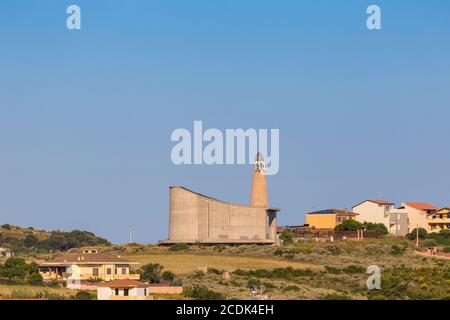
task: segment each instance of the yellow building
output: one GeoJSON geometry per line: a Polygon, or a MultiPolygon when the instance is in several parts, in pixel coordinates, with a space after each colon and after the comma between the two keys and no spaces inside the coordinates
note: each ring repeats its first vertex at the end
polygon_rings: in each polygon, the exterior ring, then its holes
{"type": "Polygon", "coordinates": [[[320,229],[333,229],[344,221],[347,220],[356,220],[357,214],[353,212],[345,210],[333,209],[328,209],[319,211],[306,214],[306,224],[313,228],[320,229]]]}
{"type": "Polygon", "coordinates": [[[139,263],[129,261],[120,257],[99,254],[95,251],[90,250],[77,254],[66,255],[56,259],[39,264],[39,271],[42,276],[44,281],[55,281],[67,283],[67,288],[74,289],[80,289],[95,290],[99,281],[106,281],[127,279],[136,280],[140,280],[140,275],[130,273],[130,266],[139,263]]]}
{"type": "Polygon", "coordinates": [[[443,208],[433,213],[427,215],[428,227],[429,225],[428,231],[432,232],[438,232],[442,230],[450,230],[450,209],[448,208],[443,208]]]}

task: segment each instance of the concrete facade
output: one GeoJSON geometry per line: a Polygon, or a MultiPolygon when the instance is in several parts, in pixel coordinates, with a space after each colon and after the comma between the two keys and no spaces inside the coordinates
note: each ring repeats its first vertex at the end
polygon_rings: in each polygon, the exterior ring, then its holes
{"type": "Polygon", "coordinates": [[[149,285],[135,280],[114,280],[112,281],[99,283],[97,287],[97,299],[100,300],[152,300],[149,289],[149,285]]]}
{"type": "Polygon", "coordinates": [[[277,242],[277,212],[280,210],[269,207],[263,161],[262,156],[258,154],[253,177],[253,187],[251,201],[254,206],[240,205],[226,202],[197,193],[185,188],[176,186],[170,187],[169,232],[169,239],[159,242],[163,244],[184,243],[208,243],[212,244],[253,243],[271,244],[277,242]]]}
{"type": "Polygon", "coordinates": [[[357,214],[346,210],[330,209],[319,211],[308,213],[306,215],[306,220],[305,224],[313,228],[318,229],[333,230],[336,226],[340,224],[346,220],[356,220],[357,214]]]}
{"type": "Polygon", "coordinates": [[[423,202],[406,202],[401,204],[401,208],[407,212],[408,218],[408,233],[412,232],[417,227],[426,229],[429,233],[432,231],[427,219],[428,215],[432,214],[439,209],[433,205],[423,202]]]}
{"type": "Polygon", "coordinates": [[[353,212],[358,213],[358,221],[361,222],[381,223],[385,225],[389,233],[398,236],[405,236],[408,232],[408,212],[401,208],[397,209],[395,207],[395,203],[381,200],[367,200],[353,207],[353,212]]]}

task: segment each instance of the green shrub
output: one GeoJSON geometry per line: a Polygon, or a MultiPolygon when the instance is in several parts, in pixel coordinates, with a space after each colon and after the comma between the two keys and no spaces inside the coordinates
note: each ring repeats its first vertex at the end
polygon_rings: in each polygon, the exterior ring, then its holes
{"type": "Polygon", "coordinates": [[[229,280],[228,283],[233,286],[236,287],[241,287],[241,284],[235,280],[229,280]]]}
{"type": "Polygon", "coordinates": [[[164,271],[162,274],[162,280],[171,282],[172,281],[175,279],[175,274],[173,272],[169,271],[164,271]]]}
{"type": "Polygon", "coordinates": [[[2,227],[0,228],[7,230],[11,230],[12,228],[10,224],[4,224],[0,226],[2,227]]]}
{"type": "Polygon", "coordinates": [[[38,265],[34,262],[27,264],[25,259],[16,257],[11,257],[3,264],[5,265],[0,265],[0,278],[7,279],[19,280],[26,284],[39,285],[42,283],[42,276],[39,274],[38,265]]]}
{"type": "Polygon", "coordinates": [[[444,253],[450,253],[450,247],[444,247],[443,250],[444,253]]]}
{"type": "Polygon", "coordinates": [[[32,299],[39,298],[39,295],[38,295],[34,293],[29,290],[23,289],[16,289],[14,290],[13,290],[10,297],[16,299],[32,299]]]}
{"type": "Polygon", "coordinates": [[[268,270],[264,269],[257,269],[253,271],[248,272],[253,276],[254,276],[258,278],[271,278],[272,276],[272,272],[268,270]]]}
{"type": "Polygon", "coordinates": [[[189,245],[184,243],[178,243],[176,244],[175,244],[171,246],[170,245],[169,251],[173,251],[175,252],[188,250],[189,249],[189,245]]]}
{"type": "Polygon", "coordinates": [[[225,250],[225,246],[221,246],[223,245],[219,246],[215,246],[213,249],[216,251],[220,253],[224,250],[225,250]]]}
{"type": "Polygon", "coordinates": [[[340,247],[336,245],[331,245],[333,246],[328,246],[327,249],[332,255],[340,255],[342,251],[341,251],[340,247]]]}
{"type": "MultiPolygon", "coordinates": [[[[418,231],[419,235],[419,239],[425,239],[427,237],[427,233],[426,229],[422,228],[419,228],[418,231]]],[[[417,228],[415,228],[409,235],[408,233],[408,238],[412,240],[416,240],[417,234],[417,228]]]]}
{"type": "Polygon", "coordinates": [[[279,239],[283,241],[283,245],[291,245],[293,242],[293,233],[286,229],[285,230],[284,229],[280,235],[279,234],[279,239]]]}
{"type": "Polygon", "coordinates": [[[351,298],[349,296],[336,294],[329,294],[327,295],[322,299],[327,300],[351,300],[351,298]]]}
{"type": "Polygon", "coordinates": [[[150,263],[150,264],[145,265],[140,268],[139,273],[143,281],[147,281],[151,283],[159,283],[161,279],[161,274],[164,267],[159,264],[154,264],[150,263]]]}
{"type": "Polygon", "coordinates": [[[263,282],[262,284],[268,289],[276,289],[277,287],[277,286],[270,282],[263,282]]]}
{"type": "Polygon", "coordinates": [[[231,273],[237,276],[247,276],[248,274],[248,272],[244,270],[240,269],[237,269],[231,273]]]}
{"type": "Polygon", "coordinates": [[[191,287],[186,287],[183,293],[184,296],[199,300],[222,300],[226,298],[222,294],[209,289],[203,286],[195,285],[191,287]]]}
{"type": "Polygon", "coordinates": [[[425,247],[434,247],[438,246],[438,244],[436,240],[434,239],[427,239],[425,240],[424,240],[422,245],[425,247]]]}
{"type": "Polygon", "coordinates": [[[359,222],[355,220],[345,220],[340,224],[336,226],[334,230],[338,232],[345,231],[354,231],[361,230],[363,229],[363,225],[359,222]]]}
{"type": "Polygon", "coordinates": [[[277,256],[282,256],[283,254],[283,250],[281,249],[277,249],[274,251],[274,255],[277,256]]]}
{"type": "Polygon", "coordinates": [[[345,267],[343,270],[343,272],[348,274],[365,273],[366,271],[366,269],[364,267],[357,265],[352,265],[345,267]]]}
{"type": "Polygon", "coordinates": [[[75,299],[78,300],[91,300],[93,299],[93,295],[90,292],[86,291],[78,291],[75,295],[75,299]]]}
{"type": "Polygon", "coordinates": [[[341,274],[342,272],[343,271],[339,269],[331,266],[325,266],[325,269],[327,273],[332,274],[341,274]]]}
{"type": "Polygon", "coordinates": [[[199,270],[200,271],[196,271],[193,275],[192,278],[195,279],[200,279],[204,278],[205,274],[203,271],[199,270]]]}
{"type": "Polygon", "coordinates": [[[209,266],[207,272],[210,274],[221,275],[222,273],[223,272],[215,268],[210,268],[209,266]]]}
{"type": "Polygon", "coordinates": [[[403,254],[405,250],[405,248],[401,248],[399,245],[395,244],[391,246],[391,252],[389,252],[393,255],[397,256],[403,254]]]}
{"type": "Polygon", "coordinates": [[[388,230],[386,226],[382,223],[376,223],[364,222],[362,225],[363,229],[367,230],[368,231],[372,231],[379,232],[386,235],[387,233],[388,235],[388,230]]]}
{"type": "Polygon", "coordinates": [[[261,283],[260,279],[252,278],[250,279],[249,279],[247,283],[247,287],[256,286],[260,285],[261,283]]]}
{"type": "Polygon", "coordinates": [[[442,230],[438,233],[434,233],[428,234],[427,239],[432,239],[436,240],[439,245],[441,245],[450,246],[450,230],[442,230]]]}
{"type": "Polygon", "coordinates": [[[288,253],[284,255],[284,258],[288,260],[293,260],[295,256],[295,254],[293,253],[288,253]]]}
{"type": "Polygon", "coordinates": [[[294,285],[289,285],[291,286],[288,286],[281,288],[281,291],[284,293],[292,291],[300,291],[300,288],[298,286],[294,285]]]}

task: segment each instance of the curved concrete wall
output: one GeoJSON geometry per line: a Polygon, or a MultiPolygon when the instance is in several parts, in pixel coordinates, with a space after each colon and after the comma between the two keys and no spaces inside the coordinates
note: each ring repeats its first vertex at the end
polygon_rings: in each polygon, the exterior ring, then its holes
{"type": "Polygon", "coordinates": [[[275,241],[276,220],[272,216],[269,220],[269,214],[267,208],[237,205],[216,200],[180,187],[170,187],[170,216],[169,241],[176,242],[188,242],[192,243],[199,242],[212,242],[225,243],[242,242],[263,243],[275,241]]]}

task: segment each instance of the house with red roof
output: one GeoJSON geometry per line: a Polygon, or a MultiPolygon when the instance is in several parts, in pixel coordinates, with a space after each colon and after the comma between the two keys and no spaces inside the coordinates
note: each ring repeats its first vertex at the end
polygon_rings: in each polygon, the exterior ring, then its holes
{"type": "Polygon", "coordinates": [[[407,211],[408,215],[408,233],[412,232],[417,227],[426,229],[429,233],[431,230],[428,221],[427,217],[435,212],[440,209],[431,204],[424,202],[406,202],[401,205],[400,209],[407,211]]]}
{"type": "Polygon", "coordinates": [[[104,282],[99,283],[97,287],[97,299],[100,300],[152,300],[152,296],[150,295],[149,286],[148,284],[143,282],[131,279],[122,279],[118,280],[115,280],[104,282]]]}
{"type": "Polygon", "coordinates": [[[119,256],[113,256],[98,253],[96,250],[85,250],[81,253],[71,254],[67,254],[52,260],[42,262],[39,266],[39,271],[43,278],[44,282],[55,282],[66,283],[67,288],[72,289],[91,290],[95,290],[99,281],[124,280],[138,280],[140,275],[131,273],[131,266],[139,263],[127,260],[119,256]]]}

